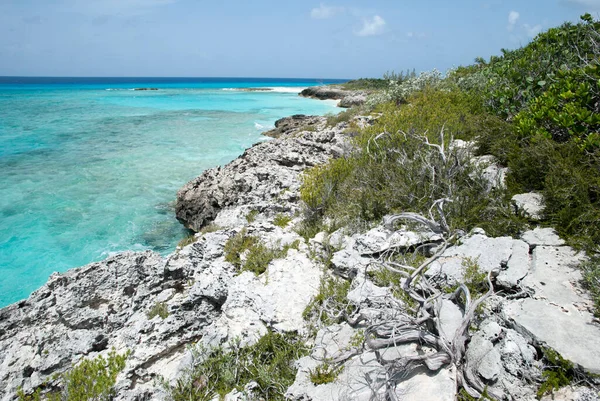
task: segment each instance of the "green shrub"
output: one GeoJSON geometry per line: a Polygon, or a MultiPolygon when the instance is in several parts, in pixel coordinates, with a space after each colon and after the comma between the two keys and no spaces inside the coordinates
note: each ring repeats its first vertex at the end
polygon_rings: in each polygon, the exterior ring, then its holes
{"type": "Polygon", "coordinates": [[[195,242],[196,240],[195,234],[191,233],[193,234],[190,234],[181,240],[179,242],[177,246],[180,248],[182,248],[195,242]]]}
{"type": "Polygon", "coordinates": [[[539,136],[559,142],[574,141],[582,150],[592,152],[600,147],[600,69],[597,65],[593,64],[580,69],[565,71],[558,71],[556,75],[556,82],[550,85],[547,90],[539,96],[531,100],[527,108],[516,115],[515,120],[516,129],[521,138],[529,139],[539,136]]]}
{"type": "Polygon", "coordinates": [[[389,84],[389,80],[385,79],[369,78],[361,78],[349,81],[344,83],[340,85],[343,89],[348,90],[382,90],[387,89],[389,84]]]}
{"type": "Polygon", "coordinates": [[[258,275],[264,273],[269,264],[272,260],[282,258],[286,256],[289,249],[293,248],[298,250],[299,241],[297,240],[282,247],[279,244],[272,248],[267,246],[256,237],[247,235],[246,229],[243,229],[228,240],[225,245],[224,249],[226,261],[231,263],[237,268],[238,272],[246,271],[250,271],[258,275]],[[245,261],[241,261],[241,254],[247,251],[245,261]]]}
{"type": "MultiPolygon", "coordinates": [[[[62,384],[60,392],[51,393],[44,396],[44,399],[51,401],[79,401],[90,400],[107,401],[112,399],[116,395],[114,391],[117,375],[124,369],[126,360],[129,353],[118,355],[114,349],[109,352],[107,360],[101,355],[93,359],[85,359],[61,376],[60,380],[62,384]]],[[[27,395],[21,390],[17,393],[19,401],[36,401],[41,399],[41,392],[39,388],[31,395],[27,395]]]]}
{"type": "Polygon", "coordinates": [[[305,320],[314,320],[329,325],[340,322],[344,313],[350,313],[354,308],[346,298],[351,286],[351,282],[333,277],[324,277],[320,282],[319,292],[307,306],[303,312],[303,316],[305,320]]]}
{"type": "Polygon", "coordinates": [[[267,267],[272,260],[285,256],[281,250],[269,248],[261,242],[259,242],[250,248],[246,259],[240,271],[250,271],[258,275],[259,275],[265,272],[267,267]]]}
{"type": "Polygon", "coordinates": [[[365,142],[374,134],[380,134],[382,127],[386,132],[394,133],[401,131],[407,133],[429,134],[430,139],[437,140],[439,132],[443,128],[456,139],[463,139],[470,140],[487,129],[489,124],[502,125],[498,119],[484,113],[483,101],[479,96],[460,90],[455,87],[451,89],[439,89],[427,87],[407,98],[408,105],[399,108],[393,103],[381,104],[377,110],[383,113],[373,128],[366,131],[370,135],[362,137],[361,145],[366,146],[365,142]]]}
{"type": "Polygon", "coordinates": [[[296,372],[293,362],[298,359],[308,354],[308,349],[296,334],[282,334],[269,332],[254,345],[242,348],[238,343],[231,343],[228,351],[221,347],[208,352],[201,350],[202,353],[207,353],[199,363],[173,386],[164,384],[171,397],[175,401],[205,401],[212,400],[216,397],[222,398],[234,389],[242,391],[245,385],[251,381],[255,381],[258,385],[253,394],[259,398],[270,400],[285,400],[284,395],[287,389],[295,380],[296,372]]]}
{"type": "Polygon", "coordinates": [[[543,381],[537,392],[537,398],[540,399],[547,394],[551,394],[553,391],[570,384],[574,378],[573,364],[569,361],[564,359],[560,354],[553,350],[545,347],[543,350],[546,367],[542,373],[543,381]]]}
{"type": "Polygon", "coordinates": [[[241,268],[242,264],[241,260],[240,255],[251,248],[254,245],[258,243],[259,239],[256,237],[247,235],[247,230],[244,228],[236,234],[227,240],[224,247],[225,260],[230,263],[232,263],[237,269],[241,268]]]}
{"type": "Polygon", "coordinates": [[[560,79],[557,75],[561,70],[565,71],[579,68],[596,58],[598,54],[598,40],[600,28],[600,23],[596,22],[587,13],[579,24],[566,23],[559,27],[550,29],[538,35],[531,43],[524,47],[513,51],[502,49],[502,57],[493,57],[482,69],[482,73],[488,78],[488,84],[486,89],[488,106],[502,117],[511,118],[527,107],[531,100],[539,96],[546,90],[548,86],[560,79]]]}
{"type": "Polygon", "coordinates": [[[327,165],[321,165],[305,170],[302,176],[302,184],[300,190],[300,197],[307,207],[309,215],[309,219],[317,217],[322,215],[327,207],[329,207],[335,200],[336,191],[339,184],[345,180],[352,172],[354,165],[346,158],[332,159],[327,165]]]}
{"type": "Polygon", "coordinates": [[[290,223],[292,219],[291,217],[281,213],[279,213],[274,217],[273,224],[282,228],[284,228],[290,223]]]}
{"type": "Polygon", "coordinates": [[[587,261],[582,264],[581,267],[583,275],[583,281],[584,287],[590,291],[595,308],[594,312],[597,317],[600,317],[600,256],[594,256],[587,261]]]}
{"type": "Polygon", "coordinates": [[[314,371],[311,369],[309,373],[310,381],[315,385],[325,384],[334,382],[342,371],[343,370],[343,366],[336,367],[333,365],[326,362],[317,366],[314,371]]]}
{"type": "Polygon", "coordinates": [[[246,216],[246,221],[250,224],[254,222],[259,214],[259,211],[257,210],[251,210],[246,216]]]}
{"type": "MultiPolygon", "coordinates": [[[[409,133],[411,121],[420,117],[411,110],[402,112],[413,103],[399,107],[389,104],[382,107],[383,114],[376,122],[374,126],[364,130],[355,140],[358,151],[345,158],[332,160],[327,165],[315,167],[304,173],[300,196],[306,205],[305,221],[308,227],[324,215],[340,224],[353,224],[357,221],[376,221],[386,214],[402,211],[408,211],[427,214],[433,202],[438,199],[449,198],[453,201],[445,205],[446,216],[452,228],[470,229],[476,226],[482,227],[492,235],[516,234],[524,224],[513,214],[509,195],[501,189],[489,190],[489,185],[481,173],[482,169],[473,165],[468,154],[448,147],[448,139],[452,131],[446,127],[444,143],[439,139],[439,130],[434,136],[431,132],[428,139],[419,132],[409,133]],[[444,157],[436,148],[425,143],[426,140],[444,147],[444,157]]],[[[458,99],[463,95],[447,94],[441,96],[441,100],[430,94],[417,95],[418,111],[426,123],[415,123],[419,128],[443,126],[443,118],[434,114],[452,109],[451,115],[458,114],[468,115],[471,109],[467,106],[471,101],[468,96],[464,98],[465,106],[455,110],[450,99],[458,99]],[[429,100],[435,104],[430,109],[425,105],[429,100]],[[432,112],[431,118],[427,120],[425,110],[432,112]]],[[[475,134],[461,120],[472,121],[457,115],[455,129],[462,127],[463,138],[475,134]]],[[[478,122],[494,120],[483,118],[478,122]]]]}
{"type": "Polygon", "coordinates": [[[148,319],[151,319],[158,315],[162,320],[166,319],[169,315],[168,307],[165,302],[158,302],[153,305],[153,306],[146,314],[148,319]]]}
{"type": "Polygon", "coordinates": [[[478,259],[470,258],[468,257],[463,259],[462,263],[463,283],[467,286],[472,298],[477,298],[488,291],[487,273],[481,269],[478,263],[478,259]]]}

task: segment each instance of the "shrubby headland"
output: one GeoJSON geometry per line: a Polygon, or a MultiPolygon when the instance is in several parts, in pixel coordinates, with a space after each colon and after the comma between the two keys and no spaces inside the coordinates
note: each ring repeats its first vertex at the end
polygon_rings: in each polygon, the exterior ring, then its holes
{"type": "Polygon", "coordinates": [[[304,91],[303,96],[340,100],[347,110],[332,117],[294,116],[280,120],[268,135],[276,139],[255,145],[230,164],[208,170],[181,188],[177,195],[176,217],[193,232],[172,255],[127,252],[53,277],[27,299],[0,310],[0,396],[2,400],[151,400],[528,400],[598,400],[600,365],[600,131],[600,23],[585,14],[577,24],[565,24],[538,35],[530,45],[442,74],[437,72],[389,74],[383,79],[366,79],[304,91]]]}

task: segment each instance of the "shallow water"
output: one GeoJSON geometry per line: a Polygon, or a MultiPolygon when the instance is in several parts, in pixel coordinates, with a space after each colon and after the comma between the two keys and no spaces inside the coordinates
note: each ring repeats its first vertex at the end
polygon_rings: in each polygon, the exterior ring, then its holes
{"type": "Polygon", "coordinates": [[[117,251],[150,249],[164,253],[171,252],[185,232],[173,215],[176,190],[208,168],[229,162],[252,144],[265,139],[260,133],[277,119],[292,114],[322,114],[339,111],[330,103],[301,98],[291,92],[245,92],[223,89],[234,87],[271,87],[310,86],[316,82],[231,80],[185,81],[120,80],[42,82],[34,80],[22,83],[0,78],[0,307],[22,299],[45,282],[51,273],[99,260],[117,251]],[[159,91],[132,91],[133,87],[159,87],[159,91]]]}

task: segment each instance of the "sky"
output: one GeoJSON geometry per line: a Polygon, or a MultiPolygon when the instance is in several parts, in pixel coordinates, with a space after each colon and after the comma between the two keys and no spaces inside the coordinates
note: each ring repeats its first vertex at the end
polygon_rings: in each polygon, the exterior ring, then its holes
{"type": "Polygon", "coordinates": [[[0,76],[107,76],[343,78],[380,77],[387,71],[446,69],[472,63],[476,57],[488,58],[499,53],[501,48],[512,49],[526,45],[537,33],[567,21],[577,21],[582,13],[589,12],[597,19],[600,15],[600,0],[326,0],[132,0],[0,0],[0,76]]]}

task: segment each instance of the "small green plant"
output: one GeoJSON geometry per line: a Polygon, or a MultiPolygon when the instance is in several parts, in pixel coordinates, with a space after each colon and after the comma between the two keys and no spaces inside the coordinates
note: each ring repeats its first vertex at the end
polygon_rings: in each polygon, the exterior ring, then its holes
{"type": "Polygon", "coordinates": [[[182,248],[195,242],[196,240],[195,234],[192,233],[180,240],[177,246],[179,247],[177,248],[182,248]]]}
{"type": "Polygon", "coordinates": [[[318,294],[314,298],[307,306],[303,312],[304,319],[311,321],[321,322],[327,325],[338,323],[342,318],[344,313],[350,314],[354,308],[347,299],[347,295],[350,289],[351,282],[346,280],[338,279],[334,277],[324,277],[321,281],[318,294]]]}
{"type": "Polygon", "coordinates": [[[595,308],[594,313],[596,317],[600,317],[600,256],[594,256],[587,261],[582,264],[581,267],[583,275],[583,283],[585,288],[589,290],[593,300],[595,308]]]}
{"type": "Polygon", "coordinates": [[[168,305],[164,302],[156,302],[150,310],[146,314],[148,319],[151,319],[158,315],[163,320],[165,319],[169,316],[168,305]]]}
{"type": "Polygon", "coordinates": [[[201,234],[205,234],[215,232],[222,229],[223,228],[215,224],[210,224],[208,225],[203,227],[200,231],[201,234]]]}
{"type": "MultiPolygon", "coordinates": [[[[129,352],[119,355],[114,349],[109,352],[107,360],[101,355],[93,359],[85,359],[65,373],[59,378],[62,383],[60,391],[43,395],[44,399],[50,401],[80,401],[89,400],[106,401],[111,400],[115,396],[114,387],[117,376],[124,368],[129,352]]],[[[19,401],[38,401],[42,399],[41,389],[37,388],[32,394],[26,394],[19,388],[17,395],[19,401]]]]}
{"type": "Polygon", "coordinates": [[[359,348],[363,346],[365,339],[365,333],[363,329],[359,329],[361,330],[357,330],[351,338],[349,344],[349,346],[359,348]]]}
{"type": "Polygon", "coordinates": [[[570,384],[574,378],[573,364],[569,361],[565,359],[555,351],[549,348],[544,348],[543,350],[544,358],[546,362],[546,369],[542,372],[543,380],[537,392],[537,398],[540,399],[547,394],[551,394],[553,391],[570,384]]]}
{"type": "Polygon", "coordinates": [[[228,262],[233,264],[237,269],[241,268],[242,264],[241,258],[241,254],[248,250],[259,241],[257,237],[247,235],[247,230],[244,228],[236,234],[230,238],[229,238],[224,247],[225,259],[228,262]]]}
{"type": "Polygon", "coordinates": [[[292,219],[291,217],[281,213],[279,213],[274,217],[273,224],[282,228],[284,228],[289,224],[292,219]]]}
{"type": "Polygon", "coordinates": [[[457,395],[457,401],[496,401],[496,400],[490,397],[487,392],[487,388],[488,387],[484,388],[483,394],[478,398],[473,397],[470,395],[468,393],[464,388],[461,388],[461,389],[457,395]]]}
{"type": "Polygon", "coordinates": [[[259,214],[259,211],[257,210],[251,210],[246,216],[246,221],[250,224],[254,222],[259,214]]]}
{"type": "Polygon", "coordinates": [[[336,367],[328,362],[324,362],[323,364],[317,366],[314,370],[310,370],[309,374],[310,380],[313,384],[317,385],[330,383],[334,382],[342,371],[343,370],[343,366],[336,367]]]}
{"type": "Polygon", "coordinates": [[[472,297],[476,298],[484,294],[488,290],[487,285],[487,273],[481,269],[478,263],[478,258],[473,258],[467,257],[462,260],[463,281],[469,290],[472,297]]]}
{"type": "Polygon", "coordinates": [[[289,249],[298,249],[299,243],[299,239],[282,247],[278,244],[271,248],[263,243],[256,237],[247,235],[246,229],[243,229],[227,241],[224,248],[225,254],[225,260],[233,264],[239,272],[246,271],[250,271],[258,275],[264,273],[268,265],[272,260],[282,258],[286,256],[289,249]],[[247,253],[243,262],[241,256],[245,251],[247,253]]]}
{"type": "Polygon", "coordinates": [[[296,334],[281,334],[270,331],[255,344],[247,347],[241,347],[238,341],[229,344],[228,351],[221,347],[209,351],[202,348],[198,350],[201,361],[173,386],[163,382],[164,386],[174,401],[207,401],[223,397],[228,393],[235,389],[242,391],[245,385],[251,381],[255,381],[258,385],[253,391],[253,395],[265,400],[285,400],[284,395],[287,389],[294,381],[297,372],[292,362],[308,354],[308,349],[296,334]]]}

